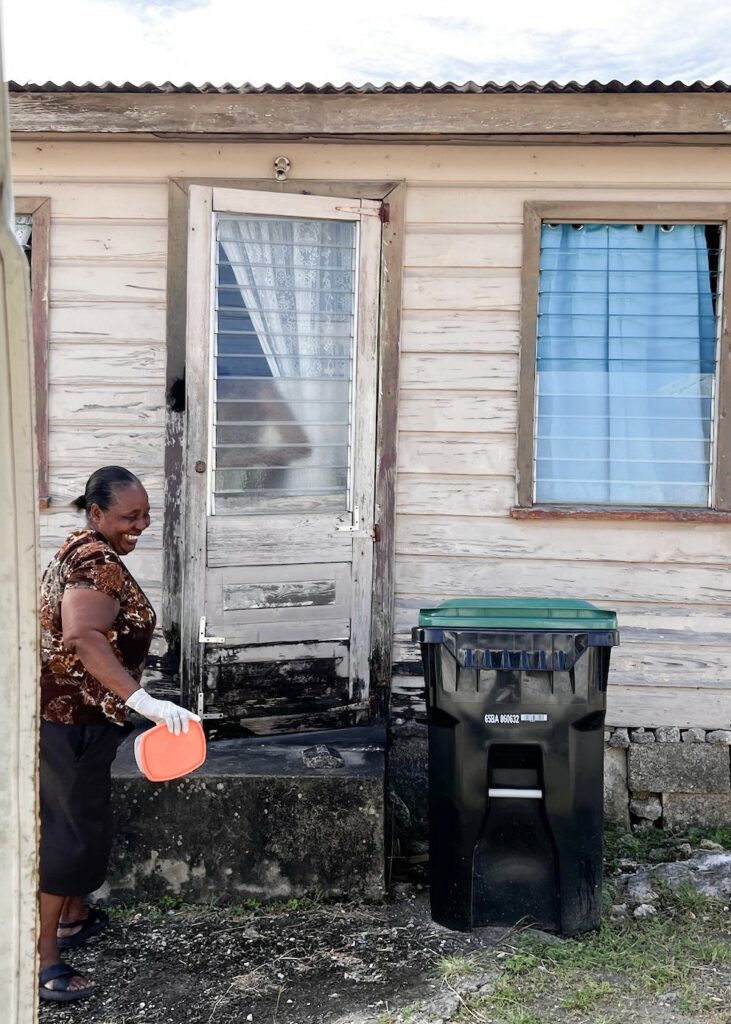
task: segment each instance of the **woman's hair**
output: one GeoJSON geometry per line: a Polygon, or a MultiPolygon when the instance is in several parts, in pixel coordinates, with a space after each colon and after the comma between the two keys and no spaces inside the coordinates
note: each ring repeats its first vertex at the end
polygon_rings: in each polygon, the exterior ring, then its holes
{"type": "Polygon", "coordinates": [[[95,471],[87,481],[84,493],[75,499],[71,504],[78,511],[84,511],[88,512],[94,503],[101,509],[105,511],[115,502],[115,493],[118,488],[135,484],[142,486],[140,480],[128,470],[119,466],[105,466],[95,471]]]}

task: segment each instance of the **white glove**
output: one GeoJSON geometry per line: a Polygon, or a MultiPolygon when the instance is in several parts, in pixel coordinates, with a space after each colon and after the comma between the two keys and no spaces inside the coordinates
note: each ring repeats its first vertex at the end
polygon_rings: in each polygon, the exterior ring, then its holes
{"type": "Polygon", "coordinates": [[[143,716],[157,723],[164,722],[167,726],[169,732],[179,735],[182,729],[183,733],[188,733],[190,720],[201,721],[200,716],[168,700],[158,700],[141,688],[133,692],[126,702],[126,706],[143,716]]]}

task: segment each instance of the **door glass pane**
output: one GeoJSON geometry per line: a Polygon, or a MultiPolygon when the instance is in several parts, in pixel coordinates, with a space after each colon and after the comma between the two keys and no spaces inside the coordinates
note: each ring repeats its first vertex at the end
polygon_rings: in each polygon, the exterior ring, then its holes
{"type": "Polygon", "coordinates": [[[355,328],[357,223],[353,222],[254,216],[218,215],[216,227],[214,406],[213,510],[216,514],[346,510],[350,483],[353,362],[355,328]]]}

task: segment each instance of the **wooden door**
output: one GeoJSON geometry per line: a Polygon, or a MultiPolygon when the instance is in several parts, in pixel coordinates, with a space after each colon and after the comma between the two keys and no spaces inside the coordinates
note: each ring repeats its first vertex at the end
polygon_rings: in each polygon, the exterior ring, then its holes
{"type": "Polygon", "coordinates": [[[342,722],[364,707],[368,695],[373,547],[378,282],[380,246],[379,202],[192,186],[190,190],[186,364],[185,549],[183,596],[183,673],[202,713],[239,718],[254,731],[280,731],[342,722]]]}

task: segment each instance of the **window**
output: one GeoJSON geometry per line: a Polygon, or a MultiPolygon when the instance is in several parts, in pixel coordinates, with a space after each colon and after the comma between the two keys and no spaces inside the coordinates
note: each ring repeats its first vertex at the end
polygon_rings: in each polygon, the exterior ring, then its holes
{"type": "Polygon", "coordinates": [[[520,506],[690,510],[731,510],[728,464],[729,440],[720,430],[729,396],[729,367],[721,335],[728,210],[706,207],[608,205],[526,204],[518,493],[520,506]]]}
{"type": "Polygon", "coordinates": [[[30,268],[31,311],[31,325],[34,353],[34,364],[39,508],[48,509],[48,416],[47,411],[48,307],[49,232],[50,226],[50,200],[45,197],[17,197],[15,201],[15,234],[28,259],[30,268]]]}

